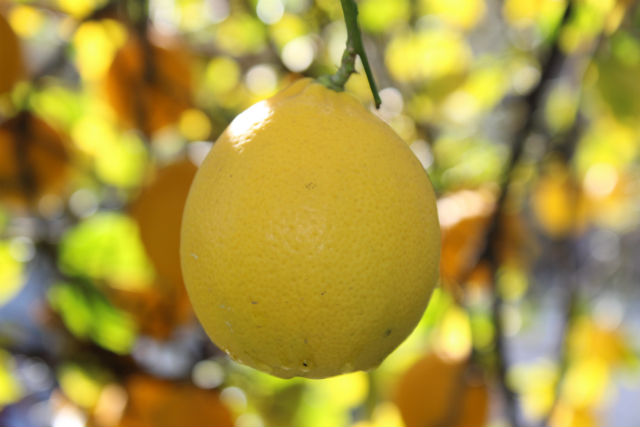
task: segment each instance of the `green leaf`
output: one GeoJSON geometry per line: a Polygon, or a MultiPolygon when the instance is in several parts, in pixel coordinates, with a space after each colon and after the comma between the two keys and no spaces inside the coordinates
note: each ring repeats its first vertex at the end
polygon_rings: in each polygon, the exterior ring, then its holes
{"type": "Polygon", "coordinates": [[[484,139],[474,138],[463,139],[451,138],[445,136],[434,143],[434,152],[437,168],[434,173],[437,183],[448,189],[463,188],[473,188],[485,183],[497,181],[500,177],[506,153],[504,147],[484,139]]]}
{"type": "Polygon", "coordinates": [[[128,289],[142,289],[150,285],[153,277],[153,271],[142,244],[136,224],[130,217],[117,213],[99,213],[79,224],[64,235],[60,246],[59,265],[62,271],[69,275],[76,276],[83,276],[108,281],[111,286],[128,289]]]}
{"type": "Polygon", "coordinates": [[[397,0],[393,1],[383,0],[364,0],[359,4],[360,20],[362,26],[365,31],[381,33],[386,31],[399,24],[406,22],[410,14],[410,2],[407,0],[397,0]]]}
{"type": "Polygon", "coordinates": [[[53,309],[59,313],[66,327],[76,336],[83,339],[90,339],[102,347],[119,354],[127,354],[131,349],[136,337],[136,325],[132,318],[126,313],[113,306],[106,297],[90,284],[78,281],[73,283],[63,282],[57,283],[50,288],[48,292],[49,301],[53,309]]]}
{"type": "Polygon", "coordinates": [[[67,130],[70,129],[71,125],[83,114],[84,106],[83,94],[68,89],[61,85],[51,85],[33,94],[30,98],[30,102],[34,111],[41,117],[50,122],[58,125],[67,130]]]}

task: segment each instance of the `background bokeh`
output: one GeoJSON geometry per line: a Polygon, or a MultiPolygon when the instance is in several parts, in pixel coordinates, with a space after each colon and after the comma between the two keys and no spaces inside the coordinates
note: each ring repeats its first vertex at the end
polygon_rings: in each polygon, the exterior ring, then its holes
{"type": "Polygon", "coordinates": [[[424,165],[436,187],[442,231],[441,283],[416,331],[378,369],[322,380],[281,380],[234,363],[208,340],[193,317],[181,278],[178,256],[180,214],[192,177],[212,142],[236,114],[300,77],[334,72],[347,37],[338,0],[0,0],[0,424],[4,426],[203,426],[207,425],[386,426],[632,426],[640,424],[640,38],[640,12],[633,0],[359,0],[360,22],[383,104],[376,112],[363,72],[352,76],[346,88],[396,130],[424,165]]]}

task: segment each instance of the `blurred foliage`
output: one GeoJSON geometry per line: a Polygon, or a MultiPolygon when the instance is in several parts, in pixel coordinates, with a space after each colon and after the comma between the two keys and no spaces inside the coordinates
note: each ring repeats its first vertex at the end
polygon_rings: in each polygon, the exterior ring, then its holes
{"type": "Polygon", "coordinates": [[[324,380],[281,380],[234,363],[210,343],[194,319],[181,277],[178,250],[182,208],[195,172],[213,142],[235,115],[303,75],[315,77],[332,72],[340,61],[346,37],[339,0],[0,0],[0,425],[109,426],[237,425],[374,426],[507,425],[504,389],[516,392],[521,424],[562,426],[635,425],[640,417],[636,402],[640,393],[640,333],[638,267],[640,200],[640,10],[631,0],[359,0],[360,21],[383,103],[376,111],[363,72],[352,76],[346,88],[405,139],[431,177],[437,192],[442,234],[441,283],[416,331],[377,369],[324,380]],[[494,258],[477,260],[487,245],[487,231],[497,223],[494,258]],[[518,164],[510,164],[513,147],[522,146],[518,164]],[[499,371],[500,359],[506,360],[504,378],[499,371]]]}
{"type": "Polygon", "coordinates": [[[93,215],[69,230],[62,236],[59,247],[59,262],[61,271],[68,275],[84,275],[96,280],[103,280],[115,287],[122,287],[128,289],[145,287],[149,282],[152,272],[143,247],[138,236],[138,230],[133,220],[129,217],[121,214],[104,212],[93,215]]]}
{"type": "Polygon", "coordinates": [[[107,301],[103,295],[90,286],[82,287],[84,285],[64,283],[57,283],[48,289],[48,298],[52,308],[59,313],[65,325],[73,335],[81,339],[90,338],[102,347],[119,354],[128,353],[132,348],[135,337],[135,325],[131,319],[107,301]]]}

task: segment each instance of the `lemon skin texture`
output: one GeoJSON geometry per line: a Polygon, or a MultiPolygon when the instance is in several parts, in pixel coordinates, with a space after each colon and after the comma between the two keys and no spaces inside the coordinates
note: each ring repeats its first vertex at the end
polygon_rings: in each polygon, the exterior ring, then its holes
{"type": "Polygon", "coordinates": [[[408,147],[389,126],[368,111],[351,95],[335,92],[311,80],[302,78],[270,99],[255,104],[235,118],[214,145],[196,175],[186,202],[181,231],[181,264],[188,293],[197,316],[210,338],[236,361],[282,378],[297,376],[320,378],[374,368],[409,335],[423,314],[438,277],[440,235],[434,192],[426,172],[408,147]]]}

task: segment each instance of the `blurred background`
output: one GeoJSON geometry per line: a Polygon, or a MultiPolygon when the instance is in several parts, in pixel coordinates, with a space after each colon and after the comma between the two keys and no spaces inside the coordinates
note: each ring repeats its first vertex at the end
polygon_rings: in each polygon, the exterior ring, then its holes
{"type": "Polygon", "coordinates": [[[634,426],[640,424],[640,162],[640,12],[633,0],[359,0],[360,21],[383,103],[375,112],[364,73],[353,75],[346,88],[396,130],[420,159],[436,187],[442,231],[441,283],[416,331],[378,369],[322,380],[281,380],[234,363],[210,343],[194,318],[182,284],[178,255],[180,215],[193,174],[215,139],[236,114],[302,76],[318,76],[335,71],[346,41],[339,0],[0,0],[0,424],[4,426],[324,426],[634,426]]]}

